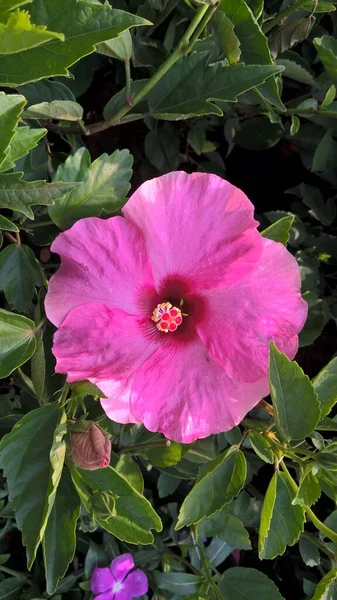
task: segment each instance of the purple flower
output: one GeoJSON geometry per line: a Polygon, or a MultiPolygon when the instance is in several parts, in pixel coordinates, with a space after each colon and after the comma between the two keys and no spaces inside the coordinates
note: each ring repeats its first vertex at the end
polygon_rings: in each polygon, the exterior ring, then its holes
{"type": "Polygon", "coordinates": [[[97,600],[132,600],[141,596],[148,592],[148,582],[147,577],[141,569],[134,569],[134,561],[131,554],[127,553],[114,559],[109,567],[99,568],[94,568],[91,578],[91,590],[95,595],[97,600]]]}

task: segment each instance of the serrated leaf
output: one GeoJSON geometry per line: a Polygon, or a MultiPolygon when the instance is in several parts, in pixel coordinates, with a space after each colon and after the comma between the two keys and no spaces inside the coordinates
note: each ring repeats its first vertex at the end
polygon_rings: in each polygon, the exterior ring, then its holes
{"type": "Polygon", "coordinates": [[[284,437],[287,441],[303,439],[313,431],[319,420],[320,416],[320,408],[317,395],[309,379],[295,361],[290,361],[287,356],[279,352],[275,345],[271,343],[269,374],[271,394],[272,399],[275,410],[275,417],[278,430],[284,437]]]}
{"type": "Polygon", "coordinates": [[[268,487],[262,508],[259,538],[259,555],[260,559],[272,559],[279,555],[283,554],[287,546],[292,546],[298,539],[303,529],[305,517],[304,510],[301,506],[292,504],[295,494],[290,486],[284,473],[275,473],[268,487]]]}
{"type": "Polygon", "coordinates": [[[72,482],[68,468],[64,469],[58,486],[54,504],[48,520],[43,540],[43,552],[46,577],[46,588],[48,594],[52,594],[56,588],[60,578],[64,576],[70,562],[72,561],[76,546],[76,525],[80,510],[80,504],[78,496],[72,482]]]}
{"type": "Polygon", "coordinates": [[[284,600],[274,582],[268,578],[265,574],[257,570],[251,568],[237,567],[233,567],[228,569],[223,573],[222,578],[218,585],[219,589],[226,600],[239,600],[247,598],[251,600],[284,600]]]}
{"type": "Polygon", "coordinates": [[[267,228],[261,232],[263,237],[273,240],[277,242],[280,242],[286,246],[289,240],[289,233],[294,221],[294,216],[290,215],[282,218],[275,222],[267,228]]]}
{"type": "Polygon", "coordinates": [[[222,509],[213,515],[201,520],[198,525],[198,531],[200,538],[216,536],[229,544],[232,548],[239,549],[250,549],[251,545],[248,533],[240,519],[228,512],[228,509],[222,509]]]}
{"type": "MultiPolygon", "coordinates": [[[[222,0],[218,9],[226,14],[234,25],[236,34],[240,42],[241,57],[239,58],[247,65],[273,65],[267,38],[263,33],[253,13],[244,0],[222,0]]],[[[259,91],[267,101],[282,111],[285,109],[280,97],[279,90],[274,76],[259,87],[259,91]]]]}
{"type": "Polygon", "coordinates": [[[0,171],[2,172],[15,167],[15,161],[21,158],[30,152],[38,143],[41,138],[47,133],[47,129],[42,128],[34,129],[24,126],[20,127],[17,127],[6,151],[7,156],[1,166],[0,171]]]}
{"type": "Polygon", "coordinates": [[[11,95],[7,95],[3,92],[0,92],[0,167],[6,158],[6,150],[15,132],[15,129],[19,120],[25,104],[27,103],[23,96],[15,94],[11,95]]]}
{"type": "Polygon", "coordinates": [[[55,100],[51,102],[41,102],[41,103],[32,105],[24,111],[23,117],[27,119],[51,119],[71,121],[80,121],[83,117],[83,109],[77,102],[66,100],[55,100]]]}
{"type": "Polygon", "coordinates": [[[64,40],[64,34],[53,31],[49,31],[46,26],[42,26],[31,23],[30,14],[26,11],[17,10],[10,13],[6,23],[0,23],[0,55],[9,55],[34,48],[51,40],[64,40]]]}
{"type": "Polygon", "coordinates": [[[323,368],[313,380],[312,382],[314,389],[317,394],[321,409],[321,416],[322,418],[328,415],[337,401],[337,357],[335,357],[323,368]]]}
{"type": "Polygon", "coordinates": [[[331,36],[326,35],[320,38],[316,38],[312,41],[317,51],[326,71],[328,74],[332,82],[337,85],[337,40],[331,36]]]}
{"type": "Polygon", "coordinates": [[[310,567],[314,567],[320,565],[320,556],[319,551],[316,545],[308,538],[301,535],[299,542],[299,551],[302,559],[305,564],[310,567]]]}
{"type": "Polygon", "coordinates": [[[299,487],[298,491],[293,501],[293,504],[299,504],[302,506],[310,506],[316,503],[320,496],[321,492],[321,488],[317,479],[311,470],[307,470],[302,476],[300,480],[299,487]]]}
{"type": "Polygon", "coordinates": [[[21,213],[30,219],[34,219],[34,214],[31,207],[38,205],[49,206],[53,204],[56,199],[61,197],[72,189],[77,187],[78,183],[65,183],[61,182],[49,183],[42,181],[27,182],[21,179],[24,173],[18,172],[19,173],[0,174],[0,208],[7,208],[21,213]]]}
{"type": "Polygon", "coordinates": [[[22,533],[23,543],[26,547],[28,568],[32,567],[37,550],[42,540],[53,504],[57,487],[62,470],[65,453],[65,444],[62,440],[65,431],[64,420],[58,428],[60,413],[58,406],[47,406],[32,411],[23,417],[15,426],[11,432],[2,438],[0,445],[0,464],[7,479],[9,494],[9,499],[14,508],[17,524],[22,533]]]}
{"type": "Polygon", "coordinates": [[[213,16],[211,23],[214,30],[215,36],[224,55],[230,64],[238,62],[241,54],[240,42],[234,31],[234,26],[230,19],[221,11],[217,11],[213,16]]]}
{"type": "Polygon", "coordinates": [[[238,495],[245,482],[246,476],[246,461],[244,455],[237,447],[234,446],[220,455],[215,460],[211,461],[185,499],[181,507],[178,517],[176,528],[178,530],[184,527],[200,521],[203,517],[211,515],[231,502],[234,497],[238,495]]]}
{"type": "Polygon", "coordinates": [[[72,155],[68,156],[64,163],[60,164],[57,170],[54,178],[57,182],[57,180],[65,182],[83,182],[91,165],[91,160],[89,151],[85,147],[81,147],[72,155]]]}
{"type": "Polygon", "coordinates": [[[23,364],[31,357],[35,350],[36,344],[34,334],[35,326],[34,322],[23,316],[19,315],[0,309],[0,378],[6,377],[23,364]]]}
{"type": "Polygon", "coordinates": [[[27,246],[23,245],[11,244],[0,252],[0,289],[4,291],[7,300],[18,312],[27,312],[31,305],[35,289],[35,286],[41,286],[45,283],[43,273],[38,263],[35,258],[33,251],[27,246]]]}
{"type": "Polygon", "coordinates": [[[72,65],[82,57],[94,52],[96,44],[115,37],[131,27],[150,24],[149,22],[139,17],[117,9],[112,9],[109,4],[96,3],[83,0],[58,0],[57,4],[54,0],[35,0],[28,8],[33,22],[42,26],[47,26],[53,31],[55,30],[65,36],[65,41],[52,40],[40,47],[30,49],[11,55],[2,55],[1,60],[1,66],[0,85],[16,87],[25,83],[57,75],[69,75],[68,67],[72,65]]]}
{"type": "Polygon", "coordinates": [[[62,229],[67,229],[78,219],[91,216],[111,215],[123,205],[130,187],[129,181],[132,173],[132,157],[128,150],[117,150],[110,156],[103,154],[94,161],[86,172],[82,173],[83,179],[81,185],[56,201],[54,205],[49,208],[49,214],[52,220],[62,229]]]}
{"type": "Polygon", "coordinates": [[[312,87],[316,87],[316,82],[310,70],[305,68],[301,65],[294,61],[289,59],[282,56],[279,56],[276,60],[276,64],[284,66],[283,77],[287,77],[294,80],[304,84],[312,87]]]}
{"type": "Polygon", "coordinates": [[[274,455],[272,449],[270,445],[263,435],[257,432],[251,431],[249,434],[248,438],[254,450],[259,457],[266,463],[273,464],[274,460],[274,455]]]}
{"type": "Polygon", "coordinates": [[[246,65],[242,63],[225,66],[221,61],[208,66],[208,52],[190,54],[187,58],[182,58],[174,65],[151,91],[148,96],[148,100],[151,116],[158,119],[175,120],[206,114],[222,115],[222,111],[216,104],[217,100],[235,102],[240,94],[258,85],[276,73],[281,71],[282,67],[246,65]]]}
{"type": "Polygon", "coordinates": [[[130,61],[132,54],[132,38],[129,30],[122,32],[122,34],[116,38],[106,41],[98,45],[97,52],[106,56],[116,58],[123,61],[130,61]]]}
{"type": "Polygon", "coordinates": [[[314,21],[312,16],[295,19],[286,23],[275,31],[269,39],[270,52],[273,59],[274,59],[281,53],[286,51],[307,38],[311,30],[314,21]]]}
{"type": "Polygon", "coordinates": [[[333,569],[327,574],[323,578],[317,586],[312,600],[337,600],[337,569],[333,569]]]}
{"type": "Polygon", "coordinates": [[[325,134],[321,140],[315,151],[313,158],[312,167],[312,171],[316,172],[319,171],[324,171],[333,168],[337,166],[337,142],[334,138],[334,133],[330,128],[325,134]]]}
{"type": "Polygon", "coordinates": [[[94,471],[87,471],[77,468],[72,468],[71,473],[74,484],[87,511],[93,515],[97,524],[120,540],[136,544],[151,544],[153,540],[152,530],[161,531],[162,527],[161,521],[148,500],[133,488],[126,479],[111,467],[94,471]],[[116,497],[115,504],[116,514],[104,520],[92,511],[92,496],[94,491],[111,493],[111,489],[116,497]]]}
{"type": "Polygon", "coordinates": [[[325,108],[329,107],[334,100],[336,95],[336,87],[333,85],[331,85],[328,89],[324,98],[321,104],[321,109],[325,109],[325,108]]]}
{"type": "Polygon", "coordinates": [[[1,600],[16,600],[19,598],[21,590],[25,582],[25,577],[10,577],[0,582],[0,596],[1,600]]]}

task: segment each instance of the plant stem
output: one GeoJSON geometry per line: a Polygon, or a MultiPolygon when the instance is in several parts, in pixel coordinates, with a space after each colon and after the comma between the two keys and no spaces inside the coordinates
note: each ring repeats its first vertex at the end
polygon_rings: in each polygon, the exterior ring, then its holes
{"type": "Polygon", "coordinates": [[[42,328],[45,324],[47,319],[45,318],[43,318],[38,324],[36,327],[34,331],[34,335],[36,335],[42,328]]]}
{"type": "Polygon", "coordinates": [[[220,600],[224,600],[224,599],[216,583],[213,578],[211,571],[209,567],[208,560],[207,556],[206,556],[203,544],[199,544],[198,540],[197,531],[197,527],[192,525],[191,532],[191,536],[195,547],[198,552],[204,572],[204,575],[207,582],[217,598],[220,600]]]}
{"type": "Polygon", "coordinates": [[[130,64],[130,60],[126,60],[124,61],[125,73],[125,82],[126,80],[125,89],[125,99],[126,103],[130,106],[133,106],[133,102],[131,96],[131,79],[130,64]]]}
{"type": "MultiPolygon", "coordinates": [[[[286,18],[294,13],[301,8],[303,4],[303,0],[295,0],[295,2],[290,6],[282,11],[278,14],[272,19],[266,22],[262,27],[263,33],[267,33],[282,21],[286,18]]],[[[314,2],[313,5],[314,7],[314,2]]]]}
{"type": "Polygon", "coordinates": [[[336,111],[328,110],[315,110],[311,108],[299,107],[297,108],[288,108],[285,114],[306,114],[310,115],[315,116],[315,115],[328,117],[337,119],[337,113],[336,111]]]}
{"type": "Polygon", "coordinates": [[[118,454],[123,454],[132,452],[143,451],[147,449],[149,449],[159,447],[169,447],[171,443],[167,440],[159,440],[152,442],[148,442],[136,444],[131,444],[127,446],[123,447],[119,447],[118,454]]]}
{"type": "MultiPolygon", "coordinates": [[[[310,507],[304,506],[303,508],[316,528],[327,537],[333,541],[337,547],[337,533],[332,530],[328,527],[322,522],[320,520],[315,514],[310,507]]],[[[296,494],[297,494],[299,488],[296,483],[293,479],[288,470],[283,460],[280,463],[282,467],[283,471],[286,475],[289,483],[296,494]]]]}
{"type": "Polygon", "coordinates": [[[5,566],[1,565],[0,567],[0,571],[1,571],[14,577],[19,578],[19,577],[25,580],[25,582],[29,584],[30,585],[32,585],[32,581],[22,573],[9,568],[5,566]]]}

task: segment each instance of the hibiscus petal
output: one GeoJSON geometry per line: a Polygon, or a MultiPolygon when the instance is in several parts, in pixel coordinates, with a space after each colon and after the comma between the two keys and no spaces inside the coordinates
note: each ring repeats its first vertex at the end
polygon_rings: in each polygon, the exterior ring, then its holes
{"type": "Polygon", "coordinates": [[[175,341],[159,348],[151,358],[147,360],[137,374],[132,387],[131,408],[136,417],[143,422],[148,430],[161,432],[169,439],[184,443],[190,443],[197,439],[228,430],[240,422],[245,415],[268,393],[268,377],[252,384],[236,383],[230,378],[222,367],[210,359],[207,350],[196,335],[194,338],[181,342],[175,341]]]}
{"type": "Polygon", "coordinates": [[[51,278],[45,305],[48,319],[58,327],[70,310],[77,306],[91,302],[100,301],[110,306],[122,309],[130,313],[138,314],[143,312],[143,297],[153,285],[153,279],[143,240],[137,229],[132,223],[121,217],[114,217],[107,220],[96,218],[86,218],[78,221],[67,231],[62,233],[56,238],[51,247],[52,251],[61,255],[62,264],[57,273],[51,278]]]}
{"type": "Polygon", "coordinates": [[[300,272],[296,260],[283,245],[269,240],[265,240],[263,252],[255,269],[244,279],[226,289],[218,289],[206,294],[208,307],[204,319],[196,324],[198,333],[209,351],[211,358],[220,364],[233,379],[245,382],[255,382],[268,373],[269,341],[274,341],[278,348],[291,359],[295,356],[298,346],[297,335],[304,325],[307,314],[307,304],[300,296],[300,272]]]}
{"type": "Polygon", "coordinates": [[[134,561],[133,557],[131,553],[126,553],[119,556],[114,559],[111,564],[110,567],[111,572],[116,582],[122,582],[125,578],[128,573],[134,568],[134,561]]]}
{"type": "MultiPolygon", "coordinates": [[[[95,594],[100,594],[104,592],[109,593],[111,599],[111,590],[113,585],[115,581],[112,575],[111,571],[109,567],[102,568],[95,568],[92,573],[90,587],[91,591],[95,594]]],[[[102,600],[108,600],[108,598],[102,598],[102,600]]]]}
{"type": "Polygon", "coordinates": [[[148,581],[147,577],[144,572],[140,569],[136,569],[128,575],[124,581],[123,585],[125,590],[129,591],[132,597],[136,598],[145,594],[148,592],[148,581]]]}
{"type": "Polygon", "coordinates": [[[216,175],[197,173],[189,175],[181,171],[171,173],[145,182],[131,197],[122,210],[124,215],[142,230],[156,283],[159,287],[168,276],[182,277],[192,282],[197,290],[231,284],[244,276],[251,270],[261,254],[261,237],[255,227],[259,224],[253,218],[254,207],[242,191],[216,175]]]}
{"type": "Polygon", "coordinates": [[[72,382],[85,379],[110,379],[123,382],[129,378],[131,374],[136,372],[146,359],[150,357],[157,348],[161,340],[160,334],[152,326],[150,320],[141,317],[130,315],[119,309],[112,309],[102,303],[93,303],[80,306],[71,310],[54,336],[53,354],[56,358],[56,372],[68,373],[67,382],[72,382]]]}

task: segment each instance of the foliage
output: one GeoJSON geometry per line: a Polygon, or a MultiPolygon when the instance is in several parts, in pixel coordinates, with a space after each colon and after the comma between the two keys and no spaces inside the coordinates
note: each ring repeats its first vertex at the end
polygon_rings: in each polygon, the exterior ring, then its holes
{"type": "Polygon", "coordinates": [[[9,600],[40,600],[51,595],[57,600],[90,600],[89,581],[94,566],[106,566],[116,555],[132,551],[137,566],[147,571],[151,590],[146,598],[159,600],[240,599],[278,600],[295,597],[317,600],[337,597],[336,543],[337,373],[336,340],[337,306],[337,207],[337,10],[333,0],[118,0],[111,2],[99,0],[0,0],[0,244],[0,289],[4,306],[0,311],[0,469],[0,597],[9,600]],[[56,371],[51,347],[54,328],[45,319],[44,302],[48,281],[60,264],[49,248],[58,233],[85,216],[108,217],[119,214],[128,194],[144,180],[176,169],[216,173],[241,187],[254,202],[262,236],[287,246],[300,264],[303,297],[308,304],[308,318],[300,337],[300,352],[292,362],[273,345],[270,349],[270,395],[233,430],[186,445],[173,443],[139,425],[118,425],[106,417],[97,399],[104,396],[96,385],[84,381],[69,385],[56,371]],[[113,443],[110,468],[87,472],[71,462],[70,434],[75,422],[83,430],[94,420],[113,443]]]}

